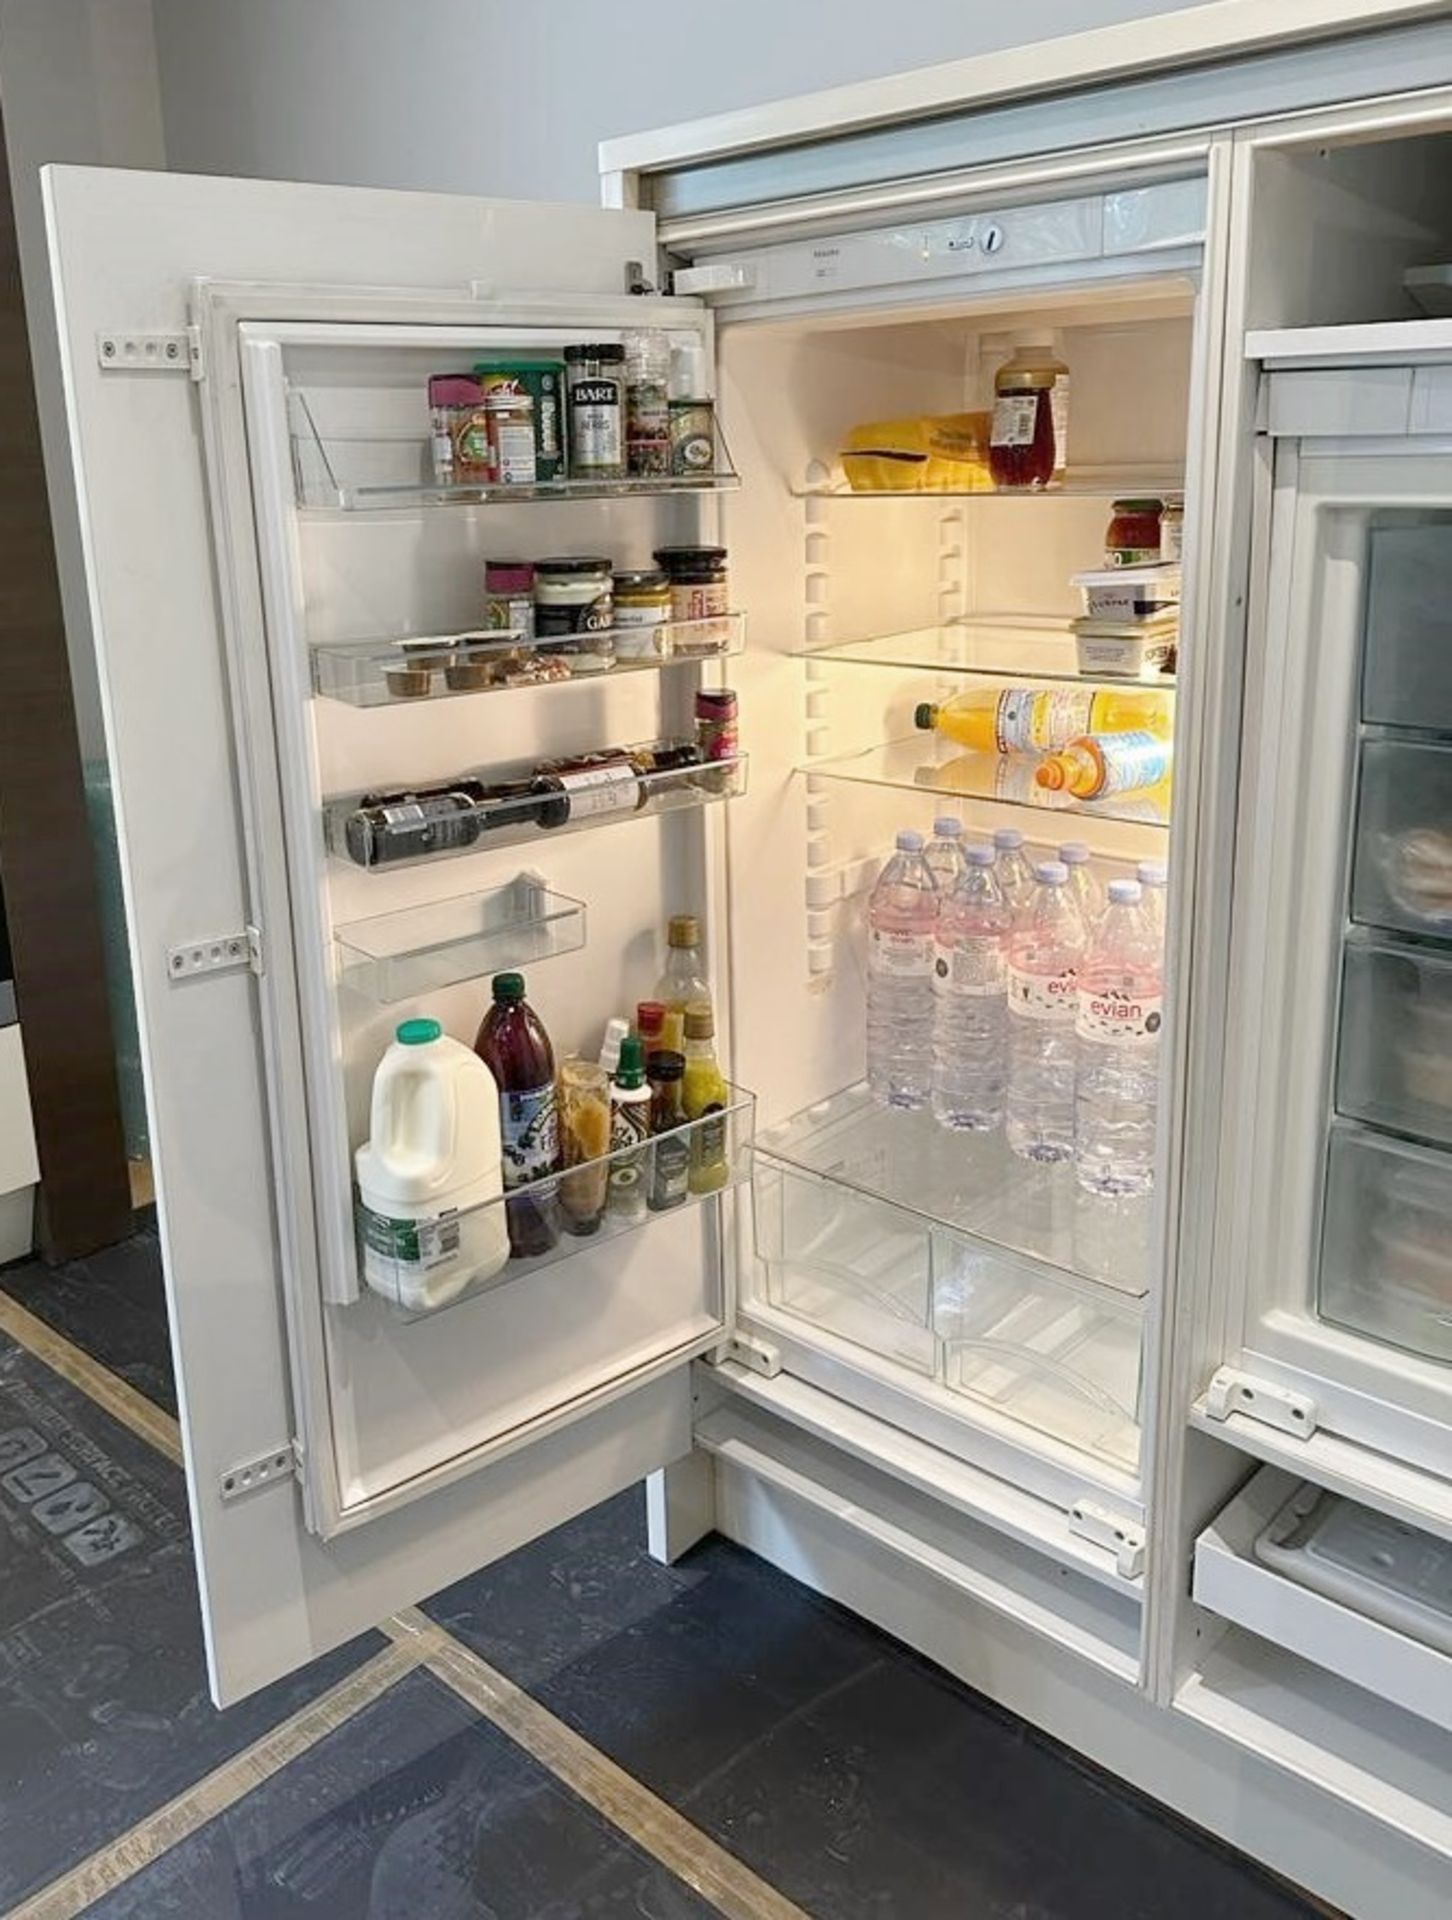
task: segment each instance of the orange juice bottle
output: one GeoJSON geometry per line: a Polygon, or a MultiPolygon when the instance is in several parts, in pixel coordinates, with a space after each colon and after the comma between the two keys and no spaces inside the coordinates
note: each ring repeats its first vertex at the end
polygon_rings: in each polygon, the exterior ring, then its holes
{"type": "Polygon", "coordinates": [[[1052,791],[1066,791],[1079,799],[1091,800],[1159,785],[1169,775],[1171,746],[1147,730],[1083,736],[1072,741],[1063,750],[1047,756],[1035,770],[1036,784],[1052,791]]]}
{"type": "Polygon", "coordinates": [[[982,752],[1053,752],[1081,736],[1141,731],[1166,739],[1173,729],[1173,704],[1166,692],[1141,688],[1061,688],[990,687],[960,692],[941,704],[921,703],[915,710],[915,724],[919,730],[934,730],[963,747],[982,752]]]}

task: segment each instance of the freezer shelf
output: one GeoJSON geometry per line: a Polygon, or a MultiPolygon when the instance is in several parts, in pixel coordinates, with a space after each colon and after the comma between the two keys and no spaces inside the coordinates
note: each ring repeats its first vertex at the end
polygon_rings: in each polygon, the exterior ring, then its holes
{"type": "Polygon", "coordinates": [[[798,769],[807,776],[982,801],[1019,808],[1169,829],[1170,782],[1097,801],[1086,801],[1038,786],[1034,780],[1035,757],[1021,754],[1004,755],[967,752],[936,735],[922,733],[848,755],[806,761],[798,769]]]}
{"type": "MultiPolygon", "coordinates": [[[[399,817],[395,824],[377,822],[378,805],[367,795],[339,797],[324,803],[324,841],[331,856],[372,871],[397,868],[551,838],[566,833],[699,808],[736,796],[746,790],[748,756],[684,768],[648,772],[617,784],[608,807],[574,807],[566,814],[566,796],[547,790],[529,790],[530,767],[512,778],[507,768],[490,770],[499,786],[517,785],[518,791],[465,800],[432,831],[416,818],[419,806],[401,798],[385,810],[399,817]],[[396,824],[397,833],[390,852],[388,840],[396,824]]],[[[442,787],[434,784],[424,791],[438,795],[442,787]]]]}
{"type": "Polygon", "coordinates": [[[586,942],[586,909],[582,902],[548,889],[538,878],[523,873],[504,886],[352,922],[335,929],[340,985],[383,1005],[413,999],[502,970],[516,969],[580,949],[586,942]]]}
{"type": "Polygon", "coordinates": [[[1452,939],[1452,746],[1376,736],[1362,740],[1360,792],[1352,888],[1352,915],[1361,924],[1452,939]]]}
{"type": "Polygon", "coordinates": [[[1452,1155],[1386,1138],[1342,1122],[1330,1131],[1320,1258],[1319,1308],[1325,1319],[1431,1359],[1452,1360],[1452,1155]]]}
{"type": "Polygon", "coordinates": [[[599,684],[601,677],[718,659],[740,653],[744,638],[744,615],[731,613],[705,619],[665,623],[653,629],[619,628],[569,640],[540,642],[518,632],[472,632],[387,642],[374,641],[316,646],[312,652],[313,687],[319,696],[367,708],[547,685],[599,684]],[[650,653],[625,651],[640,645],[643,633],[650,637],[650,653]],[[578,667],[580,659],[608,660],[608,666],[578,667]]]}
{"type": "Polygon", "coordinates": [[[1337,1110],[1347,1116],[1452,1147],[1452,953],[1354,934],[1348,937],[1344,955],[1337,1085],[1337,1110]]]}
{"type": "Polygon", "coordinates": [[[1137,676],[1087,675],[1079,671],[1075,639],[1064,620],[1024,621],[975,619],[852,641],[835,642],[799,649],[799,656],[807,661],[892,668],[901,671],[990,677],[1005,683],[1064,682],[1087,687],[1122,687],[1127,681],[1173,692],[1175,675],[1157,671],[1137,676]]]}
{"type": "Polygon", "coordinates": [[[1452,518],[1445,515],[1418,525],[1382,525],[1371,530],[1362,707],[1366,722],[1413,728],[1452,730],[1452,518]]]}
{"type": "Polygon", "coordinates": [[[365,1284],[409,1319],[425,1318],[465,1300],[516,1283],[544,1269],[731,1190],[751,1176],[755,1095],[734,1086],[723,1108],[635,1145],[584,1161],[560,1173],[516,1187],[477,1206],[437,1216],[423,1229],[414,1221],[387,1219],[356,1202],[360,1268],[365,1284]]]}

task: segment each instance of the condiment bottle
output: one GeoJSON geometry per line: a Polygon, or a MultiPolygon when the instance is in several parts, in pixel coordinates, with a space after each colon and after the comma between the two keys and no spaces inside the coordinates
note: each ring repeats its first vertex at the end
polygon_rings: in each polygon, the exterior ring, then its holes
{"type": "Polygon", "coordinates": [[[683,1104],[687,1120],[700,1122],[691,1134],[688,1185],[692,1193],[702,1194],[720,1190],[730,1176],[726,1148],[727,1120],[705,1117],[723,1114],[730,1101],[730,1090],[716,1058],[713,1014],[710,1005],[698,1002],[687,1006],[684,1022],[684,1049],[683,1104]]]}
{"type": "Polygon", "coordinates": [[[666,1211],[684,1203],[689,1192],[690,1137],[682,1131],[686,1117],[683,1102],[684,1057],[677,1051],[663,1051],[651,1054],[646,1065],[651,1094],[650,1121],[652,1140],[647,1202],[650,1211],[666,1211]]]}
{"type": "Polygon", "coordinates": [[[560,1064],[558,1087],[560,1147],[563,1172],[560,1184],[560,1200],[566,1231],[581,1237],[596,1232],[605,1212],[611,1166],[608,1158],[611,1128],[609,1078],[603,1066],[573,1055],[560,1064]]]}
{"type": "Polygon", "coordinates": [[[648,1060],[650,1053],[663,1049],[662,1033],[666,1010],[663,1003],[655,1000],[649,1000],[638,1003],[636,1011],[635,1032],[641,1040],[644,1058],[648,1060]]]}
{"type": "Polygon", "coordinates": [[[611,1212],[624,1218],[637,1219],[646,1215],[649,1156],[645,1143],[649,1138],[652,1096],[645,1074],[645,1048],[639,1035],[627,1035],[621,1040],[619,1060],[610,1087],[611,1115],[610,1147],[612,1155],[608,1205],[611,1212]]]}
{"type": "Polygon", "coordinates": [[[681,477],[703,477],[711,474],[715,465],[715,435],[714,404],[707,394],[705,343],[698,334],[679,337],[672,344],[670,357],[669,402],[670,472],[681,477]]]}
{"type": "Polygon", "coordinates": [[[560,1159],[557,1104],[553,1052],[544,1027],[525,999],[525,980],[517,971],[495,975],[492,984],[493,1001],[479,1028],[474,1049],[493,1075],[500,1092],[503,1183],[506,1191],[529,1185],[531,1192],[506,1201],[511,1251],[516,1258],[547,1253],[559,1239],[559,1183],[547,1177],[558,1173],[560,1159]]]}
{"type": "Polygon", "coordinates": [[[712,1004],[710,989],[705,977],[699,920],[694,914],[673,915],[668,922],[667,940],[668,948],[666,964],[658,984],[655,997],[667,1012],[675,1011],[683,1015],[687,1006],[694,1003],[712,1004]]]}

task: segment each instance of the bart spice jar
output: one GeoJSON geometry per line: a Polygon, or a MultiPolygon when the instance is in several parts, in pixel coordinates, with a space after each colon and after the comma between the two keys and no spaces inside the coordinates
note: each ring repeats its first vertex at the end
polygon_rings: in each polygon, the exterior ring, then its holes
{"type": "Polygon", "coordinates": [[[596,344],[567,347],[565,353],[570,478],[578,480],[620,478],[626,473],[625,445],[626,397],[625,350],[622,345],[596,344]]]}
{"type": "Polygon", "coordinates": [[[720,617],[729,613],[729,589],[726,548],[710,546],[675,546],[656,549],[654,557],[669,579],[671,595],[671,650],[674,655],[708,655],[721,652],[729,641],[729,621],[720,617]]]}
{"type": "Polygon", "coordinates": [[[564,657],[572,673],[584,674],[608,669],[614,662],[614,615],[612,562],[607,558],[595,556],[556,556],[539,561],[535,567],[534,594],[535,635],[541,652],[564,657]]]}

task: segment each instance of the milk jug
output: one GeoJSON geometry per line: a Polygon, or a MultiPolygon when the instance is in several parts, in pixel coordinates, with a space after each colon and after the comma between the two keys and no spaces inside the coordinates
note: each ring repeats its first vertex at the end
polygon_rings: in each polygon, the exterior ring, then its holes
{"type": "Polygon", "coordinates": [[[430,1311],[456,1300],[469,1286],[498,1272],[510,1255],[505,1207],[484,1205],[502,1194],[500,1108],[494,1076],[472,1050],[445,1036],[437,1020],[420,1018],[403,1021],[377,1069],[372,1092],[370,1137],[354,1157],[362,1209],[363,1274],[369,1287],[411,1311],[430,1311]]]}

